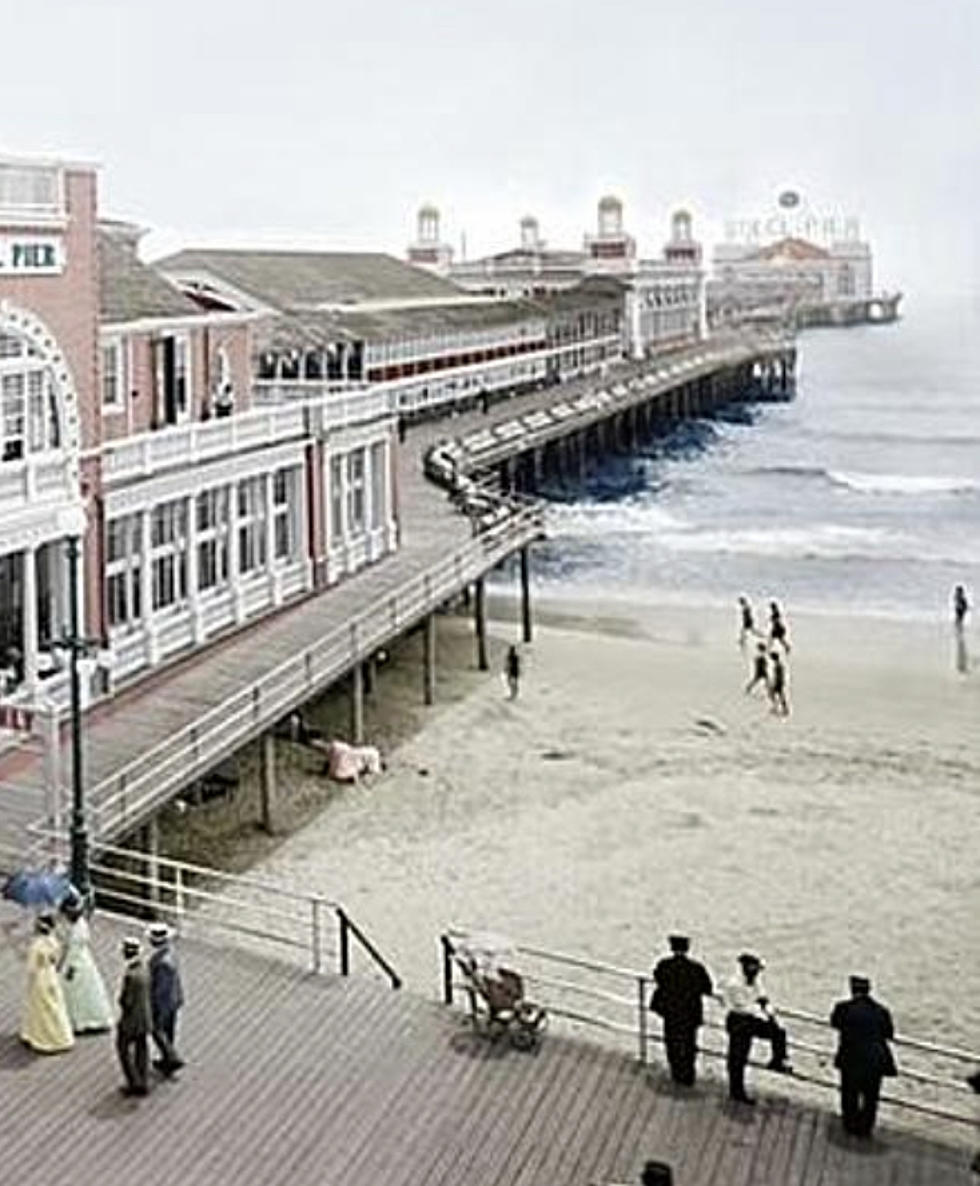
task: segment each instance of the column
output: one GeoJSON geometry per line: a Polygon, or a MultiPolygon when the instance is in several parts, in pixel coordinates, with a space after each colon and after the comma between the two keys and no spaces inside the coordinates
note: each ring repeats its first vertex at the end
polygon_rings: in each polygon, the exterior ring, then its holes
{"type": "Polygon", "coordinates": [[[475,583],[475,622],[476,630],[478,670],[485,671],[489,669],[487,650],[485,579],[481,575],[475,583]]]}
{"type": "Polygon", "coordinates": [[[424,704],[428,706],[434,704],[436,653],[436,617],[434,613],[429,613],[425,619],[424,632],[424,645],[423,664],[424,704]]]}
{"type": "Polygon", "coordinates": [[[367,562],[373,561],[376,557],[373,535],[374,531],[373,504],[373,445],[369,442],[364,449],[364,511],[366,554],[367,562]]]}
{"type": "Polygon", "coordinates": [[[53,701],[49,701],[43,713],[43,743],[44,747],[43,762],[47,826],[54,833],[60,832],[63,820],[61,777],[61,756],[59,722],[59,714],[57,706],[53,701]]]}
{"type": "Polygon", "coordinates": [[[160,899],[159,838],[159,829],[156,815],[152,816],[141,829],[140,846],[146,858],[144,863],[145,891],[145,899],[155,906],[159,904],[160,899]]]}
{"type": "Polygon", "coordinates": [[[233,481],[228,488],[228,581],[232,596],[234,620],[237,624],[243,622],[245,617],[244,592],[239,581],[240,553],[238,503],[238,484],[233,481]]]}
{"type": "Polygon", "coordinates": [[[354,666],[351,673],[351,701],[350,705],[351,715],[350,720],[351,740],[354,745],[359,745],[363,743],[364,735],[364,695],[363,666],[359,660],[354,666]]]}
{"type": "Polygon", "coordinates": [[[148,665],[153,666],[158,662],[159,657],[157,640],[153,622],[152,526],[150,509],[144,508],[140,513],[140,551],[141,555],[140,570],[142,620],[148,665]]]}
{"type": "Polygon", "coordinates": [[[282,603],[282,579],[275,555],[274,475],[271,471],[264,474],[265,532],[265,545],[266,569],[268,574],[270,599],[275,607],[282,603]]]}
{"type": "Polygon", "coordinates": [[[261,751],[260,806],[260,827],[269,834],[273,834],[275,821],[277,790],[275,737],[270,730],[263,735],[260,742],[261,751]]]}
{"type": "Polygon", "coordinates": [[[67,587],[67,559],[63,540],[56,540],[49,545],[49,554],[51,566],[50,580],[53,600],[52,615],[52,636],[59,639],[66,634],[68,626],[67,587]]]}
{"type": "Polygon", "coordinates": [[[33,694],[37,686],[38,662],[38,631],[36,553],[34,547],[29,547],[22,552],[22,650],[24,669],[24,679],[27,690],[33,694]]]}
{"type": "Polygon", "coordinates": [[[199,583],[196,496],[190,495],[186,500],[187,531],[186,536],[187,557],[186,562],[188,606],[190,615],[193,642],[196,647],[204,642],[204,625],[199,602],[199,583]]]}
{"type": "Polygon", "coordinates": [[[532,639],[532,621],[529,578],[530,562],[530,545],[526,544],[520,548],[520,574],[522,625],[522,635],[524,643],[530,643],[532,639]]]}

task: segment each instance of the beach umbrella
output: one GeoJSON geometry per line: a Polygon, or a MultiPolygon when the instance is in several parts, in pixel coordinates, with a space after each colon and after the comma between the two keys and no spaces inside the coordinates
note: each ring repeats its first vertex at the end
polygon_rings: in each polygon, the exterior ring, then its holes
{"type": "Polygon", "coordinates": [[[26,907],[57,907],[67,898],[79,895],[66,873],[50,870],[36,870],[24,869],[16,872],[7,879],[3,886],[2,897],[26,907]]]}

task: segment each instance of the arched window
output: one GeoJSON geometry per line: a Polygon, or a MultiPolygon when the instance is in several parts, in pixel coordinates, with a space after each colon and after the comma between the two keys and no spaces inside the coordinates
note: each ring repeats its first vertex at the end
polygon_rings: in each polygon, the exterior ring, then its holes
{"type": "Polygon", "coordinates": [[[16,333],[3,330],[0,334],[0,463],[23,460],[28,454],[61,448],[61,429],[54,380],[50,365],[30,341],[16,333]]]}

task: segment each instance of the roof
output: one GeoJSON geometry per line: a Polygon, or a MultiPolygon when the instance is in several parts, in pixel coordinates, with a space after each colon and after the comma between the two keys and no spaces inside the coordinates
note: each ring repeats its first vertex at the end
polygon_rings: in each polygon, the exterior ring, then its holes
{"type": "Polygon", "coordinates": [[[265,305],[285,311],[381,300],[455,298],[461,291],[450,282],[384,253],[244,250],[204,250],[183,250],[156,263],[163,272],[176,277],[204,273],[265,305]]]}
{"type": "Polygon", "coordinates": [[[775,261],[780,260],[803,261],[830,258],[830,252],[814,244],[799,238],[788,237],[761,248],[745,257],[746,259],[775,261]]]}
{"type": "Polygon", "coordinates": [[[101,321],[112,323],[133,321],[148,318],[185,318],[200,315],[201,309],[181,293],[152,267],[140,261],[135,251],[135,242],[127,247],[127,238],[108,228],[99,226],[96,237],[99,265],[100,312],[101,321]]]}

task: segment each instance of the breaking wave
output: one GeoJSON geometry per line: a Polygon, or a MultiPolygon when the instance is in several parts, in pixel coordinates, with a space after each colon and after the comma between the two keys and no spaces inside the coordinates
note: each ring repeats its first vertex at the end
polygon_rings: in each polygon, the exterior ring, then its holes
{"type": "Polygon", "coordinates": [[[830,470],[818,467],[788,465],[783,466],[759,467],[748,472],[755,475],[814,480],[862,494],[873,495],[968,495],[980,492],[980,481],[971,478],[925,475],[879,474],[856,471],[830,470]]]}

